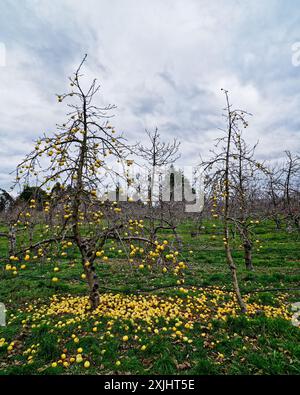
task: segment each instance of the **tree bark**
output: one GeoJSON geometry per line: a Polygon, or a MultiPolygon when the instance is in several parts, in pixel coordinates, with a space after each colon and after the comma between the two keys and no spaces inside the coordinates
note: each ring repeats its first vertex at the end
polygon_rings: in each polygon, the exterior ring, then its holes
{"type": "Polygon", "coordinates": [[[252,259],[252,247],[251,243],[247,242],[245,242],[244,245],[244,259],[246,267],[247,270],[252,271],[254,270],[252,259]]]}
{"type": "Polygon", "coordinates": [[[237,299],[239,305],[243,314],[244,313],[248,310],[247,309],[246,304],[244,303],[240,290],[238,282],[236,266],[233,259],[229,243],[228,232],[228,228],[225,224],[225,237],[227,241],[225,245],[226,256],[228,265],[231,273],[232,282],[237,299]]]}
{"type": "Polygon", "coordinates": [[[16,253],[16,230],[14,226],[12,225],[10,225],[9,232],[9,255],[15,255],[16,253]]]}
{"type": "Polygon", "coordinates": [[[99,306],[100,300],[99,286],[98,279],[94,265],[90,263],[87,259],[83,259],[83,266],[86,276],[89,288],[89,296],[91,307],[93,310],[97,308],[99,306]]]}

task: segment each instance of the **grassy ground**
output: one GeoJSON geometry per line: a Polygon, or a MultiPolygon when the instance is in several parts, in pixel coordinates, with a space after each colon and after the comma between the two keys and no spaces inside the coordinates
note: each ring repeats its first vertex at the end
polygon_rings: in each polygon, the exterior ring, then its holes
{"type": "MultiPolygon", "coordinates": [[[[117,253],[118,247],[111,244],[107,250],[109,261],[97,265],[102,295],[100,308],[94,313],[87,310],[87,286],[80,276],[82,271],[71,248],[67,257],[51,262],[38,260],[26,262],[27,267],[16,275],[4,270],[5,262],[0,265],[0,301],[5,303],[8,313],[8,325],[0,329],[0,370],[2,374],[96,374],[119,373],[146,374],[300,374],[300,330],[291,325],[290,303],[300,302],[300,240],[298,234],[275,231],[271,223],[257,224],[257,242],[254,254],[255,271],[250,273],[244,269],[241,250],[237,239],[234,254],[237,263],[241,287],[249,307],[249,315],[241,316],[232,294],[229,274],[225,262],[221,236],[214,230],[212,222],[205,222],[200,236],[190,238],[190,223],[182,224],[179,229],[185,244],[182,258],[188,262],[184,287],[175,285],[177,278],[169,271],[163,274],[161,268],[139,270],[137,265],[127,263],[125,257],[117,253]],[[51,281],[54,275],[60,279],[56,284],[51,281]],[[53,267],[60,267],[58,274],[54,274],[53,267]]],[[[5,241],[1,239],[1,256],[5,251],[5,241]]],[[[163,234],[164,238],[171,239],[171,235],[163,234]]]]}

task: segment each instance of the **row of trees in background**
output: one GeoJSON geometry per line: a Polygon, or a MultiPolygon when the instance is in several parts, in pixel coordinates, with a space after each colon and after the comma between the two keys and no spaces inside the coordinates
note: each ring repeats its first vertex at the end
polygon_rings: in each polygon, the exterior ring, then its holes
{"type": "Polygon", "coordinates": [[[253,252],[256,241],[255,225],[263,219],[273,220],[277,229],[289,231],[300,231],[300,157],[286,151],[286,161],[273,166],[257,161],[255,154],[256,146],[249,146],[242,133],[248,126],[249,113],[233,108],[229,100],[228,92],[224,91],[226,102],[225,115],[226,125],[208,159],[201,161],[198,167],[204,176],[204,206],[202,211],[197,213],[185,212],[186,200],[181,188],[187,184],[196,200],[197,190],[194,185],[194,180],[188,180],[180,169],[176,169],[174,165],[179,157],[180,144],[177,140],[163,141],[157,129],[147,133],[149,144],[130,145],[125,138],[117,133],[110,121],[110,113],[114,106],[99,108],[94,103],[94,97],[100,91],[95,79],[86,91],[81,84],[81,71],[85,58],[70,80],[70,92],[56,96],[59,103],[70,99],[67,121],[57,127],[57,132],[52,136],[43,136],[36,143],[34,149],[17,168],[16,182],[24,187],[17,198],[13,198],[7,191],[0,190],[0,216],[4,229],[0,236],[8,239],[10,257],[18,259],[33,252],[42,255],[61,252],[61,247],[72,244],[79,252],[84,275],[89,286],[91,306],[95,308],[99,303],[99,281],[95,264],[97,258],[105,259],[105,246],[108,240],[115,240],[124,247],[129,263],[135,258],[144,264],[157,265],[164,268],[172,266],[175,274],[179,277],[178,284],[183,284],[185,263],[173,252],[182,250],[182,241],[177,231],[178,222],[188,219],[195,225],[190,234],[197,236],[203,218],[214,218],[221,227],[226,260],[231,274],[233,287],[242,311],[247,310],[239,288],[236,263],[233,258],[234,237],[238,235],[243,249],[246,268],[253,271],[253,252]],[[146,170],[146,179],[137,172],[133,175],[129,170],[137,161],[132,157],[139,158],[141,168],[146,170]],[[171,231],[174,237],[172,242],[158,240],[161,230],[171,231]],[[124,188],[137,195],[138,199],[122,198],[124,188]],[[165,184],[170,199],[163,199],[165,184]],[[146,190],[144,202],[140,197],[142,190],[146,190]],[[18,243],[25,230],[28,235],[18,243]],[[115,199],[108,199],[111,191],[115,199]]]}
{"type": "MultiPolygon", "coordinates": [[[[284,152],[286,159],[274,165],[265,162],[262,164],[255,160],[255,147],[248,147],[243,137],[233,143],[236,150],[232,152],[231,156],[234,160],[230,175],[234,180],[235,192],[230,199],[230,207],[236,218],[240,212],[242,222],[246,218],[262,218],[272,220],[276,229],[295,230],[300,231],[300,156],[288,151],[284,152]],[[243,166],[246,158],[245,153],[252,160],[248,162],[248,168],[243,166]]],[[[139,204],[140,208],[146,205],[151,208],[150,213],[156,212],[158,217],[168,211],[171,217],[173,211],[180,211],[180,219],[192,217],[184,211],[184,184],[191,184],[190,180],[184,175],[184,171],[171,164],[165,172],[159,174],[160,179],[156,186],[158,191],[162,190],[164,184],[170,183],[170,202],[164,202],[161,194],[155,197],[151,196],[153,189],[152,178],[149,171],[148,183],[141,179],[140,172],[135,175],[134,183],[138,195],[141,191],[142,185],[148,192],[148,197],[144,202],[140,199],[139,204]],[[177,181],[182,178],[182,185],[177,181]],[[183,196],[179,201],[178,196],[183,196]]],[[[20,194],[15,197],[8,191],[0,188],[0,217],[3,221],[10,216],[13,212],[21,209],[32,199],[36,199],[37,210],[43,210],[43,202],[48,199],[49,192],[42,188],[28,185],[24,185],[23,189],[20,194]]],[[[214,189],[211,187],[218,177],[219,169],[215,175],[209,165],[213,161],[213,157],[201,163],[203,172],[205,176],[205,204],[200,218],[208,218],[214,215],[214,208],[212,198],[214,189]]],[[[123,189],[117,184],[110,183],[103,186],[102,201],[106,200],[108,196],[114,195],[116,201],[120,201],[120,195],[123,189]]],[[[61,186],[59,182],[51,188],[50,195],[54,195],[60,190],[61,186]]],[[[72,191],[72,186],[67,184],[65,191],[72,191]]],[[[196,194],[195,188],[191,187],[192,193],[196,194]]],[[[214,183],[216,190],[218,189],[217,183],[214,183]]]]}

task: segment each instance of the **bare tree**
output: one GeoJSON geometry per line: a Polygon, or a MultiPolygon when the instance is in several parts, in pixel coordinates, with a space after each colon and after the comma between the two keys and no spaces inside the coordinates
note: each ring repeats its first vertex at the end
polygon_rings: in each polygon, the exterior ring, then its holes
{"type": "Polygon", "coordinates": [[[283,218],[283,200],[282,185],[283,169],[278,165],[269,166],[267,174],[266,183],[265,187],[262,186],[262,190],[264,188],[266,192],[265,202],[266,208],[265,212],[267,217],[272,219],[274,221],[276,229],[280,231],[281,227],[283,218]]]}
{"type": "Polygon", "coordinates": [[[300,178],[300,157],[296,155],[293,155],[290,151],[286,151],[287,162],[283,169],[283,172],[285,176],[284,185],[284,203],[285,209],[287,213],[287,217],[288,221],[300,232],[300,194],[299,190],[300,178]]]}
{"type": "Polygon", "coordinates": [[[155,181],[155,177],[160,175],[155,173],[161,168],[169,165],[174,163],[180,156],[178,153],[180,142],[178,142],[176,138],[171,142],[162,141],[159,133],[157,127],[153,132],[146,130],[146,133],[148,137],[150,142],[150,146],[145,146],[140,143],[137,147],[138,154],[143,158],[146,163],[146,166],[148,170],[148,203],[149,207],[152,206],[153,200],[153,190],[155,181]]]}
{"type": "Polygon", "coordinates": [[[13,255],[16,250],[16,230],[14,212],[14,207],[16,202],[14,198],[4,189],[0,189],[0,223],[3,222],[2,228],[6,229],[6,231],[0,233],[0,237],[7,239],[8,243],[8,247],[9,255],[13,255]]]}
{"type": "Polygon", "coordinates": [[[233,160],[231,164],[230,172],[230,176],[232,192],[232,198],[230,202],[232,206],[231,213],[232,211],[231,220],[234,224],[239,234],[243,244],[244,252],[244,258],[246,269],[253,270],[252,253],[254,242],[255,234],[254,230],[255,222],[259,222],[259,219],[253,220],[256,213],[256,207],[258,203],[258,196],[255,189],[257,183],[259,188],[261,183],[259,177],[261,175],[268,172],[264,165],[258,162],[254,157],[257,144],[249,148],[242,136],[242,132],[232,134],[233,145],[232,150],[232,156],[233,160]]]}
{"type": "MultiPolygon", "coordinates": [[[[109,116],[108,112],[116,106],[110,105],[103,108],[96,107],[93,103],[93,99],[100,88],[94,79],[87,91],[83,89],[81,81],[81,69],[86,59],[86,55],[74,74],[70,79],[71,92],[64,94],[57,95],[58,103],[73,97],[77,101],[68,105],[70,109],[67,122],[58,126],[58,131],[53,138],[45,136],[37,141],[35,148],[17,168],[17,180],[23,179],[28,183],[33,175],[44,174],[44,180],[37,179],[38,188],[46,187],[50,189],[52,184],[56,182],[56,188],[63,191],[57,199],[48,200],[47,211],[51,211],[60,198],[64,212],[63,222],[54,241],[70,240],[76,243],[82,258],[82,264],[90,290],[91,307],[95,308],[99,303],[99,286],[94,264],[95,259],[109,233],[114,231],[115,227],[100,231],[100,227],[96,226],[97,237],[87,237],[81,226],[83,219],[93,216],[92,212],[97,200],[97,189],[104,175],[110,175],[114,172],[109,169],[106,158],[111,155],[120,160],[124,157],[124,152],[127,148],[121,136],[115,137],[115,131],[108,121],[109,116]],[[48,157],[48,164],[44,166],[45,160],[41,163],[41,157],[48,157]]],[[[52,242],[53,237],[46,240],[42,240],[39,245],[52,242]]]]}
{"type": "MultiPolygon", "coordinates": [[[[111,201],[101,195],[100,189],[120,179],[129,185],[131,181],[128,176],[128,166],[133,162],[127,158],[132,149],[123,137],[117,134],[110,122],[110,111],[116,107],[112,104],[99,109],[94,103],[94,99],[100,88],[95,79],[85,90],[83,87],[81,71],[86,59],[86,55],[74,74],[69,78],[71,91],[57,96],[59,103],[72,98],[68,106],[70,110],[67,121],[61,125],[57,125],[58,132],[49,137],[45,135],[36,142],[35,148],[17,167],[16,183],[35,183],[37,191],[44,187],[47,191],[47,200],[42,202],[43,210],[39,217],[36,213],[38,199],[32,198],[20,214],[24,226],[32,232],[30,238],[16,254],[20,256],[36,250],[39,257],[45,256],[50,249],[53,255],[59,253],[65,254],[65,248],[70,245],[79,250],[83,271],[82,278],[86,279],[89,287],[91,308],[96,308],[100,302],[99,282],[96,270],[96,258],[106,259],[104,248],[107,241],[111,239],[116,240],[124,246],[129,262],[141,248],[135,248],[132,242],[143,243],[149,253],[144,260],[163,262],[165,258],[163,252],[168,246],[161,246],[157,240],[151,240],[145,236],[142,224],[128,218],[117,201],[111,201]],[[44,232],[40,231],[43,224],[44,232]]],[[[181,268],[175,270],[180,274],[181,268]]]]}
{"type": "Polygon", "coordinates": [[[202,163],[203,170],[207,173],[206,179],[213,192],[214,206],[217,206],[218,200],[221,207],[220,217],[223,224],[223,240],[227,264],[230,270],[233,285],[236,296],[242,312],[246,312],[246,305],[241,294],[238,281],[236,265],[233,258],[231,250],[230,225],[232,221],[231,214],[231,200],[233,196],[232,179],[231,175],[232,165],[235,155],[233,147],[235,142],[239,139],[241,126],[245,128],[249,125],[246,120],[247,112],[237,109],[233,109],[229,101],[228,91],[222,89],[225,95],[226,103],[225,114],[224,114],[227,124],[227,128],[223,130],[225,136],[217,140],[217,147],[222,145],[219,153],[212,152],[213,156],[211,159],[202,163]]]}
{"type": "MultiPolygon", "coordinates": [[[[137,146],[137,154],[143,159],[144,163],[143,163],[147,171],[147,202],[148,210],[146,217],[148,221],[150,235],[151,233],[154,237],[158,231],[164,229],[169,229],[173,232],[179,248],[182,244],[181,240],[176,231],[176,226],[177,226],[174,215],[170,215],[170,206],[171,202],[163,202],[163,184],[165,180],[164,178],[169,166],[175,163],[180,156],[179,151],[180,142],[175,138],[171,141],[164,141],[162,140],[157,128],[153,131],[145,130],[149,141],[149,145],[144,145],[140,143],[137,146]]],[[[140,182],[138,187],[140,188],[140,182]]]]}

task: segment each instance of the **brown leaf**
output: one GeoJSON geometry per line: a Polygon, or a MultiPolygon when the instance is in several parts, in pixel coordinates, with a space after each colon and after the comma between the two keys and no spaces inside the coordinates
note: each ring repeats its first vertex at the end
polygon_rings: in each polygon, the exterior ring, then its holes
{"type": "Polygon", "coordinates": [[[148,367],[152,365],[152,359],[148,358],[149,359],[143,359],[142,362],[145,367],[148,367]]]}
{"type": "Polygon", "coordinates": [[[176,366],[177,370],[185,370],[191,368],[191,364],[187,361],[184,362],[179,364],[176,364],[176,366]]]}

